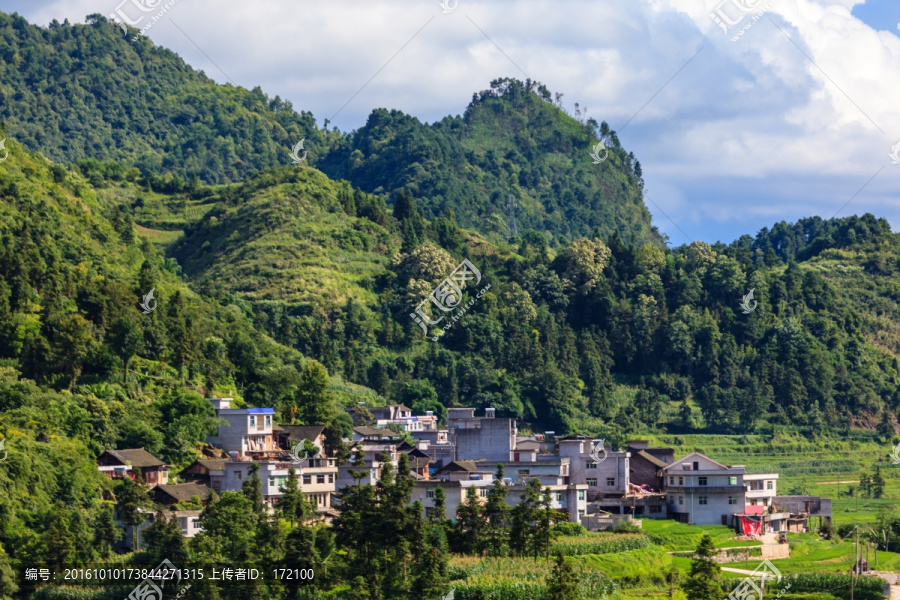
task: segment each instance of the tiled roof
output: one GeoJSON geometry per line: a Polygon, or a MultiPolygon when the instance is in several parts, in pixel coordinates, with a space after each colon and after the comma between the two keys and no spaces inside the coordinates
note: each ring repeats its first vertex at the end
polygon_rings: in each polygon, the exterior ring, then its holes
{"type": "Polygon", "coordinates": [[[136,449],[108,450],[105,452],[118,460],[123,464],[129,464],[133,467],[142,468],[166,466],[163,462],[142,448],[136,449]]]}
{"type": "Polygon", "coordinates": [[[300,442],[304,440],[308,440],[313,441],[318,439],[325,429],[325,425],[280,425],[279,428],[284,432],[288,434],[288,439],[293,442],[300,442]]]}
{"type": "Polygon", "coordinates": [[[168,484],[156,486],[153,491],[154,495],[162,494],[168,496],[177,501],[190,501],[193,496],[199,496],[202,501],[207,500],[213,492],[208,486],[197,483],[185,483],[181,484],[168,484]]]}

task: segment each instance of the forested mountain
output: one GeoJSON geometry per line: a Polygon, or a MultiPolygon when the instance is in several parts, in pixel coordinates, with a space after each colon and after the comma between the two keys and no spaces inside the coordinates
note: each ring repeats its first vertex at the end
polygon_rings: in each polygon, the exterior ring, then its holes
{"type": "Polygon", "coordinates": [[[6,122],[8,133],[29,149],[37,150],[56,162],[66,162],[86,158],[118,160],[147,172],[170,173],[188,181],[195,177],[210,184],[238,180],[262,169],[290,162],[289,148],[305,137],[311,163],[328,143],[309,112],[295,112],[288,101],[268,97],[258,88],[251,91],[219,84],[189,66],[173,52],[154,45],[146,36],[130,42],[118,27],[99,14],[89,16],[86,25],[52,22],[48,28],[32,26],[20,16],[0,13],[0,119],[6,122]]]}
{"type": "Polygon", "coordinates": [[[452,208],[460,225],[486,233],[507,234],[508,196],[517,199],[516,219],[520,230],[531,229],[572,239],[598,231],[605,238],[618,231],[627,240],[648,241],[657,239],[642,197],[643,178],[640,163],[622,148],[614,131],[590,118],[581,123],[552,104],[550,92],[538,82],[503,79],[492,81],[491,88],[476,94],[462,117],[448,117],[430,126],[398,111],[375,110],[363,128],[339,140],[318,167],[333,178],[345,178],[369,193],[410,191],[416,198],[425,217],[437,218],[452,208]],[[595,165],[589,153],[600,136],[608,139],[609,159],[595,165]]]}
{"type": "Polygon", "coordinates": [[[258,88],[251,91],[217,83],[186,65],[178,56],[140,36],[133,42],[101,14],[89,15],[87,26],[53,23],[47,29],[29,25],[22,17],[0,14],[0,117],[18,142],[60,163],[84,159],[115,160],[150,173],[196,184],[234,182],[265,169],[291,163],[290,148],[303,138],[308,162],[336,180],[346,179],[359,189],[388,199],[401,190],[412,192],[425,216],[436,219],[452,209],[461,225],[502,239],[507,233],[507,205],[510,194],[516,198],[518,228],[539,230],[554,242],[591,234],[596,229],[605,237],[616,231],[631,241],[659,240],[643,202],[641,166],[632,154],[622,149],[614,131],[577,111],[578,121],[552,104],[550,92],[536,81],[496,80],[489,89],[475,94],[463,117],[448,117],[430,126],[398,111],[374,110],[365,126],[350,135],[318,127],[312,113],[294,111],[289,102],[267,96],[258,88]],[[608,140],[609,159],[594,165],[590,153],[599,136],[608,140]]]}

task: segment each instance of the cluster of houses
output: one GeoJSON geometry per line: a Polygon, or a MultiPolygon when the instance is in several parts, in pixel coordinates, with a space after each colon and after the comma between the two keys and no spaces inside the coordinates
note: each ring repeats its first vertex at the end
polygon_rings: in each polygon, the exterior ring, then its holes
{"type": "MultiPolygon", "coordinates": [[[[253,464],[258,465],[264,503],[273,508],[281,495],[290,467],[295,469],[301,491],[312,501],[326,521],[339,513],[341,490],[351,485],[377,484],[387,460],[396,468],[401,454],[406,454],[414,485],[411,501],[420,501],[428,514],[433,510],[436,488],[444,489],[447,518],[454,519],[470,488],[476,488],[479,498],[486,498],[502,465],[508,505],[515,506],[529,479],[537,478],[549,490],[552,506],[569,520],[595,530],[614,526],[619,520],[672,518],[690,524],[726,524],[746,534],[805,529],[812,517],[831,521],[830,500],[813,496],[777,496],[778,474],[749,474],[742,465],[726,466],[695,451],[676,461],[674,448],[651,448],[646,441],[628,440],[625,450],[602,449],[602,441],[576,436],[556,437],[552,431],[543,435],[519,436],[515,418],[499,418],[491,407],[478,417],[474,408],[448,408],[447,429],[438,429],[438,419],[430,412],[417,417],[404,405],[369,408],[371,424],[355,426],[350,444],[353,458],[341,466],[326,451],[323,425],[277,425],[273,408],[232,408],[230,398],[209,399],[222,426],[209,440],[213,456],[200,458],[179,474],[184,483],[169,483],[168,466],[143,449],[106,450],[98,459],[98,469],[112,477],[140,477],[157,503],[170,508],[169,518],[176,519],[185,537],[192,537],[200,530],[199,517],[203,506],[220,492],[241,490],[253,464]]],[[[124,543],[140,546],[140,527],[124,543]]]]}

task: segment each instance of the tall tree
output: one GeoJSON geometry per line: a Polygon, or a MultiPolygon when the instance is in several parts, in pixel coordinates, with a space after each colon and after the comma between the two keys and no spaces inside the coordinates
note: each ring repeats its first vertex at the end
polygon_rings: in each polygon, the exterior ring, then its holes
{"type": "Polygon", "coordinates": [[[110,337],[109,341],[113,350],[122,361],[123,365],[123,382],[127,383],[128,366],[133,356],[137,354],[143,349],[144,343],[144,339],[143,332],[138,324],[129,316],[123,316],[116,320],[112,325],[110,329],[110,337]]]}
{"type": "Polygon", "coordinates": [[[562,553],[557,553],[556,558],[548,584],[547,600],[578,600],[580,596],[577,577],[574,569],[570,562],[564,557],[562,553]]]}
{"type": "Polygon", "coordinates": [[[695,557],[692,561],[689,577],[682,585],[683,589],[691,600],[721,600],[722,590],[718,583],[721,569],[713,559],[716,553],[716,548],[709,534],[704,534],[695,552],[695,557]]]}

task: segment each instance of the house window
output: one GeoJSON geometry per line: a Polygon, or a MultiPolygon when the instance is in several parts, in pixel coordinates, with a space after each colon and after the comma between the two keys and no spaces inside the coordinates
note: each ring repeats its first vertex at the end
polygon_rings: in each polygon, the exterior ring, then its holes
{"type": "Polygon", "coordinates": [[[609,486],[615,486],[615,478],[613,477],[607,477],[606,480],[606,485],[609,486]]]}
{"type": "Polygon", "coordinates": [[[325,475],[323,474],[321,475],[317,475],[317,484],[324,484],[325,482],[325,475]]]}
{"type": "Polygon", "coordinates": [[[733,496],[729,496],[728,499],[728,504],[731,505],[736,505],[737,503],[737,498],[733,496]]]}
{"type": "Polygon", "coordinates": [[[217,492],[220,491],[221,484],[217,481],[213,482],[212,483],[212,489],[217,492]]]}
{"type": "Polygon", "coordinates": [[[265,424],[266,426],[270,426],[271,424],[271,417],[270,415],[266,415],[265,418],[265,424]]]}
{"type": "Polygon", "coordinates": [[[586,465],[587,470],[588,469],[596,469],[598,465],[598,463],[594,461],[588,461],[586,465]]]}
{"type": "Polygon", "coordinates": [[[704,476],[702,476],[698,478],[698,485],[702,486],[706,486],[708,483],[708,478],[704,476]]]}
{"type": "Polygon", "coordinates": [[[728,482],[729,480],[729,485],[737,485],[737,477],[735,476],[730,476],[728,482]]]}
{"type": "Polygon", "coordinates": [[[253,415],[251,415],[250,418],[250,425],[251,427],[255,425],[255,421],[256,417],[253,415]]]}
{"type": "Polygon", "coordinates": [[[480,497],[485,498],[487,497],[487,489],[482,488],[482,489],[479,490],[479,493],[480,497]]]}
{"type": "Polygon", "coordinates": [[[427,490],[426,491],[426,498],[433,499],[435,495],[435,491],[433,489],[429,489],[427,490]]]}
{"type": "Polygon", "coordinates": [[[328,474],[328,483],[334,483],[334,475],[332,474],[328,474]]]}
{"type": "Polygon", "coordinates": [[[242,472],[240,471],[235,471],[235,477],[237,480],[241,480],[242,478],[242,472]]]}
{"type": "Polygon", "coordinates": [[[585,512],[584,510],[579,509],[578,512],[578,516],[579,520],[584,516],[585,512]]]}
{"type": "Polygon", "coordinates": [[[597,478],[595,477],[590,477],[586,479],[587,485],[591,487],[596,487],[597,485],[597,478]]]}
{"type": "Polygon", "coordinates": [[[683,486],[684,482],[684,478],[680,476],[678,478],[678,484],[679,486],[683,486]]]}
{"type": "Polygon", "coordinates": [[[679,505],[683,505],[684,503],[684,498],[683,496],[679,496],[678,499],[678,503],[679,505]]]}
{"type": "Polygon", "coordinates": [[[675,477],[671,476],[669,478],[669,485],[674,485],[674,478],[675,477]]]}
{"type": "Polygon", "coordinates": [[[520,477],[524,475],[529,475],[530,473],[530,469],[521,469],[517,471],[520,477]]]}
{"type": "Polygon", "coordinates": [[[269,479],[269,486],[272,487],[276,484],[275,483],[276,480],[274,476],[270,476],[269,479]]]}
{"type": "Polygon", "coordinates": [[[655,505],[653,505],[649,507],[649,512],[652,513],[660,513],[661,511],[661,506],[655,505]]]}
{"type": "Polygon", "coordinates": [[[766,489],[769,490],[773,490],[774,486],[774,482],[772,481],[766,481],[766,489]]]}
{"type": "Polygon", "coordinates": [[[199,528],[200,526],[200,519],[198,518],[192,518],[191,522],[191,526],[194,528],[199,528]]]}
{"type": "Polygon", "coordinates": [[[585,499],[585,490],[578,490],[578,500],[580,501],[584,501],[585,499]]]}
{"type": "Polygon", "coordinates": [[[698,503],[701,505],[706,505],[708,504],[708,500],[707,496],[699,496],[698,503]]]}
{"type": "Polygon", "coordinates": [[[306,485],[310,485],[311,483],[311,475],[304,475],[303,478],[303,484],[306,485]]]}

